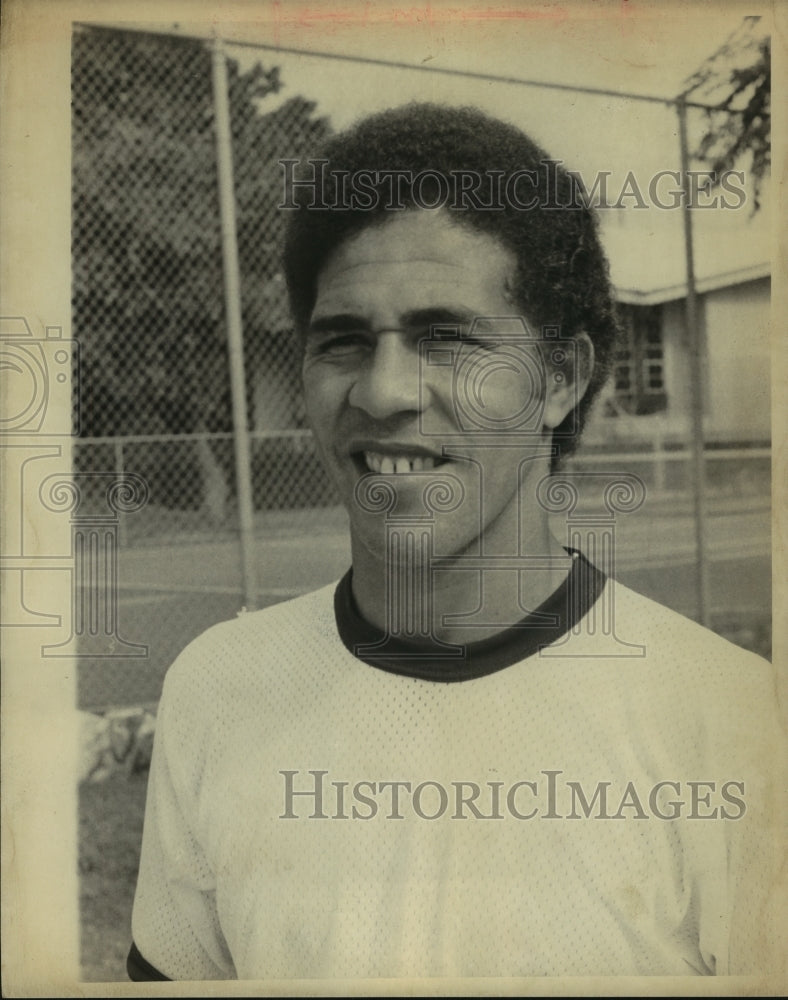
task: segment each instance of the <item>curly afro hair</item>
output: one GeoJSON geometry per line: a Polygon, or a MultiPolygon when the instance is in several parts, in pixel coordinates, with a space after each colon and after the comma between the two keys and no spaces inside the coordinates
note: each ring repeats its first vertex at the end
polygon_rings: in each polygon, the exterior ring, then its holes
{"type": "Polygon", "coordinates": [[[607,261],[600,243],[597,220],[577,177],[571,174],[521,131],[474,108],[413,103],[367,117],[348,130],[329,139],[317,155],[326,165],[312,172],[313,184],[293,187],[293,203],[285,240],[284,265],[293,318],[300,333],[307,328],[316,295],[317,275],[335,247],[366,227],[384,224],[391,216],[391,171],[402,171],[398,191],[405,210],[424,208],[424,190],[409,182],[423,172],[448,178],[462,171],[488,177],[528,173],[532,187],[529,209],[509,197],[482,207],[445,202],[441,206],[458,224],[490,234],[513,252],[517,260],[516,278],[510,290],[531,329],[558,328],[561,338],[573,338],[584,331],[594,344],[595,364],[588,388],[576,407],[554,431],[553,443],[558,450],[552,467],[575,449],[591,404],[609,375],[618,329],[607,261]],[[377,188],[379,196],[364,207],[348,206],[344,178],[365,172],[367,187],[377,188]]]}

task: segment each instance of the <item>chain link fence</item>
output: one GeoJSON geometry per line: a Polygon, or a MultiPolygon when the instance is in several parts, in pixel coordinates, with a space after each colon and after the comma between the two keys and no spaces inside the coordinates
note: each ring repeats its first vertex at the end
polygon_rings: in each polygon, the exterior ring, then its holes
{"type": "MultiPolygon", "coordinates": [[[[238,546],[241,519],[230,369],[217,151],[217,110],[210,42],[81,25],[74,31],[72,60],[73,192],[73,329],[83,351],[79,382],[80,437],[73,443],[75,472],[140,476],[148,488],[144,508],[120,517],[120,630],[149,644],[151,655],[131,668],[111,659],[82,658],[79,699],[86,708],[157,700],[165,667],[190,638],[213,622],[234,615],[245,600],[238,546]],[[156,559],[163,546],[177,546],[182,561],[156,559]]],[[[226,65],[243,339],[249,468],[255,537],[312,536],[317,529],[343,523],[333,491],[314,452],[299,393],[300,368],[279,261],[282,233],[280,156],[299,157],[329,132],[329,123],[300,95],[269,105],[282,86],[278,68],[267,60],[242,70],[235,59],[223,57],[226,65]]],[[[298,581],[276,587],[263,580],[263,603],[307,587],[298,581]]]]}
{"type": "MultiPolygon", "coordinates": [[[[81,347],[80,432],[73,451],[76,471],[140,475],[149,489],[145,508],[120,519],[121,589],[127,597],[124,627],[145,643],[158,628],[166,640],[153,644],[148,676],[136,666],[133,674],[87,661],[82,672],[80,701],[89,706],[156,700],[166,663],[198,630],[237,611],[243,599],[242,559],[237,546],[242,518],[234,420],[223,265],[223,231],[217,163],[216,93],[212,83],[212,43],[196,39],[79,25],[73,34],[73,331],[81,347]],[[191,545],[191,557],[174,573],[178,560],[153,555],[165,545],[176,553],[191,545]],[[215,545],[230,546],[219,557],[215,545]],[[169,603],[158,596],[170,589],[169,603]]],[[[298,93],[298,79],[284,80],[276,54],[246,50],[219,54],[226,68],[232,154],[246,412],[254,538],[264,546],[272,539],[299,536],[308,549],[315,535],[341,533],[344,522],[336,498],[315,453],[301,401],[298,351],[289,317],[279,257],[283,231],[281,159],[306,156],[333,128],[312,100],[298,93]]],[[[652,441],[651,451],[622,456],[655,496],[689,503],[692,470],[689,452],[671,453],[652,441]]],[[[716,496],[768,496],[769,450],[762,449],[707,463],[707,486],[716,496]]],[[[259,584],[263,603],[309,587],[308,580],[270,565],[259,584]]],[[[346,552],[338,549],[314,577],[333,577],[346,552]]],[[[576,469],[600,467],[593,448],[573,462],[576,469]]],[[[280,563],[300,561],[303,547],[280,555],[280,563]]]]}
{"type": "MultiPolygon", "coordinates": [[[[150,487],[149,503],[129,537],[156,538],[176,532],[233,530],[235,483],[232,436],[233,427],[225,310],[210,50],[201,41],[83,27],[74,33],[73,70],[73,322],[84,353],[81,382],[82,438],[76,458],[78,469],[109,468],[141,474],[150,487]]],[[[299,399],[297,347],[293,341],[278,258],[282,224],[277,160],[284,148],[297,155],[329,128],[304,99],[292,99],[270,114],[260,114],[258,104],[279,86],[277,69],[242,72],[228,59],[246,375],[246,406],[253,438],[252,475],[255,506],[258,510],[318,507],[334,502],[325,479],[317,473],[299,399]]]]}

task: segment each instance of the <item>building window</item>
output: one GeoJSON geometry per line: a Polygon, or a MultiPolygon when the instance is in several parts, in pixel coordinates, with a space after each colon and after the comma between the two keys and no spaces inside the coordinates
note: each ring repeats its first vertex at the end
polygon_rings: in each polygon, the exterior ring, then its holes
{"type": "Polygon", "coordinates": [[[619,312],[623,333],[614,364],[612,405],[609,411],[634,415],[653,414],[667,409],[661,306],[638,306],[619,304],[619,312]]]}

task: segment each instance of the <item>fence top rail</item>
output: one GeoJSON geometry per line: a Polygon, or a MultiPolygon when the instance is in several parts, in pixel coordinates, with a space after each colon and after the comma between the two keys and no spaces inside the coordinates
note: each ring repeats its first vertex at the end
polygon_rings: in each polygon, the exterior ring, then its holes
{"type": "MultiPolygon", "coordinates": [[[[120,435],[100,437],[77,437],[73,440],[75,445],[105,445],[164,442],[178,442],[216,440],[232,440],[234,436],[233,432],[194,432],[181,434],[164,433],[154,434],[120,435]]],[[[297,438],[310,438],[312,433],[308,428],[290,428],[274,430],[254,430],[248,432],[251,439],[297,438]]]]}
{"type": "MultiPolygon", "coordinates": [[[[204,432],[183,434],[150,434],[103,437],[80,437],[73,439],[76,446],[87,445],[120,446],[127,444],[165,442],[180,443],[214,440],[233,440],[233,432],[204,432]]],[[[691,447],[688,445],[670,449],[658,448],[640,451],[619,451],[593,452],[573,456],[571,461],[576,464],[604,462],[614,458],[618,461],[627,461],[631,462],[685,460],[693,456],[691,447]]],[[[771,447],[762,445],[750,447],[738,445],[718,447],[707,441],[703,452],[707,459],[766,458],[771,457],[771,447]]],[[[250,438],[254,440],[293,439],[310,439],[313,433],[306,427],[264,431],[249,431],[250,438]]]]}
{"type": "Polygon", "coordinates": [[[706,111],[726,111],[731,114],[740,113],[711,103],[688,100],[685,94],[670,97],[613,89],[544,81],[445,67],[430,66],[372,57],[345,54],[283,46],[253,41],[222,38],[216,33],[202,35],[183,33],[179,31],[155,31],[150,28],[130,26],[126,24],[98,23],[75,21],[73,27],[112,31],[120,31],[161,36],[165,35],[205,42],[222,42],[225,46],[253,49],[378,66],[501,83],[505,84],[588,94],[594,96],[632,100],[662,105],[668,107],[677,106],[696,108],[706,111]]]}
{"type": "MultiPolygon", "coordinates": [[[[577,464],[594,464],[614,460],[628,462],[685,461],[693,457],[693,449],[688,445],[677,449],[656,449],[648,451],[609,452],[593,453],[582,455],[573,455],[570,461],[577,464]]],[[[719,460],[745,458],[769,458],[772,450],[768,447],[755,447],[751,448],[738,446],[717,448],[706,443],[704,450],[704,458],[708,460],[719,460]]]]}

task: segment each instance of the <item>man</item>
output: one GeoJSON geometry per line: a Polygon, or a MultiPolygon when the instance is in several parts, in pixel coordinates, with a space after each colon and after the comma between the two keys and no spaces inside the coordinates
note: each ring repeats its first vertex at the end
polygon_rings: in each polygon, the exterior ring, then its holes
{"type": "Polygon", "coordinates": [[[321,458],[349,513],[353,567],[339,584],[210,629],[184,652],[168,674],[159,712],[129,962],[131,978],[298,978],[757,973],[767,968],[765,902],[773,872],[768,822],[773,689],[768,665],[666,609],[614,584],[578,550],[552,535],[550,473],[572,449],[608,369],[617,334],[610,285],[594,219],[573,179],[520,132],[475,111],[416,105],[372,117],[329,143],[322,157],[288,178],[285,202],[291,214],[285,261],[294,319],[302,341],[304,397],[321,458]]]}

